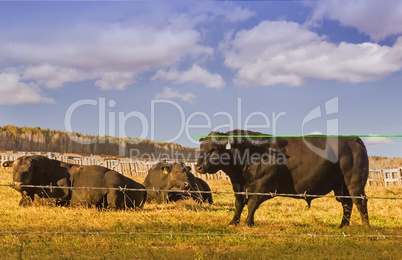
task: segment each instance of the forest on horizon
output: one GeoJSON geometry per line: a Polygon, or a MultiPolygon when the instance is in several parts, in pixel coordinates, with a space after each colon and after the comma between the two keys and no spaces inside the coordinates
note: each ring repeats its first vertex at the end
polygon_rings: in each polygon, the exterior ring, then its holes
{"type": "Polygon", "coordinates": [[[21,127],[10,125],[0,127],[0,150],[11,151],[24,151],[69,153],[73,153],[91,155],[102,155],[119,156],[121,148],[124,150],[125,157],[130,157],[130,150],[133,155],[142,155],[147,154],[157,157],[163,155],[174,155],[179,154],[184,157],[190,159],[195,159],[195,148],[184,147],[179,144],[135,138],[119,138],[108,136],[101,136],[84,135],[76,132],[72,133],[57,130],[43,129],[39,127],[21,127]]]}

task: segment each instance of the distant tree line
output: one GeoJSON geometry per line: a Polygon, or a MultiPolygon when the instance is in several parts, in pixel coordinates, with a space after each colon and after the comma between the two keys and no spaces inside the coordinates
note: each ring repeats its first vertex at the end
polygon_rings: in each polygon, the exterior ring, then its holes
{"type": "Polygon", "coordinates": [[[39,127],[19,127],[11,125],[0,127],[0,150],[30,151],[47,152],[89,154],[118,156],[120,151],[124,151],[126,157],[130,157],[130,149],[132,155],[142,156],[142,158],[147,158],[147,155],[156,157],[157,158],[166,155],[170,155],[169,158],[180,153],[181,157],[195,159],[195,148],[184,147],[175,143],[156,141],[146,139],[132,138],[119,138],[108,136],[99,136],[85,135],[75,132],[71,133],[57,130],[43,129],[39,127]]]}
{"type": "Polygon", "coordinates": [[[402,167],[402,158],[397,157],[389,158],[388,157],[372,155],[373,156],[369,156],[370,168],[371,169],[385,169],[402,167]]]}
{"type": "MultiPolygon", "coordinates": [[[[158,159],[166,157],[173,159],[195,159],[195,148],[184,147],[178,144],[166,142],[154,141],[148,139],[130,138],[118,138],[107,136],[99,137],[101,136],[84,135],[76,132],[72,133],[57,130],[43,129],[39,127],[19,127],[11,125],[0,127],[0,150],[48,152],[68,153],[119,156],[119,147],[123,147],[124,151],[126,157],[130,157],[130,149],[133,155],[137,155],[144,159],[149,159],[148,155],[158,159]],[[88,140],[94,140],[90,144],[88,140]],[[80,142],[76,142],[77,138],[80,142]]],[[[370,156],[370,168],[377,168],[402,167],[402,158],[389,158],[381,156],[370,156]]]]}

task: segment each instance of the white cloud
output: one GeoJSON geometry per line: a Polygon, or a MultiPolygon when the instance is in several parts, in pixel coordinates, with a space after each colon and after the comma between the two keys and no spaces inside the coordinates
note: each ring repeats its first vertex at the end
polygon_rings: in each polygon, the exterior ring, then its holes
{"type": "Polygon", "coordinates": [[[232,23],[240,22],[244,21],[250,18],[256,14],[255,12],[230,2],[210,2],[206,1],[208,2],[198,3],[192,8],[188,9],[186,13],[181,13],[170,19],[176,24],[186,27],[190,26],[193,27],[197,25],[203,24],[210,22],[216,22],[217,19],[223,18],[222,21],[232,23]]]}
{"type": "Polygon", "coordinates": [[[191,82],[204,84],[207,87],[216,88],[220,88],[224,87],[226,83],[219,74],[212,74],[205,69],[202,68],[196,64],[193,65],[189,70],[185,71],[179,71],[175,68],[170,68],[168,71],[163,69],[158,70],[154,77],[152,77],[152,80],[161,79],[174,82],[179,84],[184,83],[191,82]]]}
{"type": "Polygon", "coordinates": [[[95,85],[99,87],[103,90],[113,90],[111,89],[123,90],[129,85],[134,84],[135,82],[134,76],[135,74],[131,72],[106,72],[106,73],[102,75],[101,79],[96,81],[95,85]]]}
{"type": "Polygon", "coordinates": [[[156,94],[155,99],[179,99],[185,102],[191,103],[191,104],[195,103],[196,99],[196,96],[193,94],[189,92],[188,92],[185,94],[183,94],[178,91],[172,90],[171,88],[165,87],[163,89],[163,93],[160,93],[156,94]]]}
{"type": "MultiPolygon", "coordinates": [[[[180,3],[173,5],[162,2],[157,5],[146,5],[130,6],[126,8],[113,7],[112,10],[96,9],[92,12],[87,12],[85,16],[70,14],[68,10],[58,14],[58,19],[53,19],[56,14],[50,15],[44,13],[40,19],[27,19],[33,21],[29,23],[24,22],[16,23],[11,27],[4,27],[2,31],[2,39],[0,43],[0,67],[7,67],[15,66],[19,68],[19,74],[22,80],[34,82],[38,86],[52,89],[61,87],[66,83],[87,80],[93,80],[97,86],[104,90],[116,89],[121,90],[132,84],[144,73],[154,72],[162,68],[178,67],[184,62],[194,62],[213,57],[214,49],[207,44],[212,39],[212,32],[206,29],[217,21],[229,23],[244,21],[255,15],[255,12],[234,3],[222,2],[223,3],[207,2],[194,4],[180,3]]],[[[185,75],[194,76],[196,81],[211,87],[221,88],[225,83],[219,75],[210,73],[206,70],[194,66],[190,71],[184,72],[185,75]],[[208,77],[200,80],[199,75],[208,77]]],[[[55,9],[56,13],[60,10],[55,9]]]]}
{"type": "Polygon", "coordinates": [[[361,32],[367,34],[375,41],[379,41],[384,39],[389,36],[402,34],[402,1],[365,1],[317,1],[310,21],[308,21],[307,25],[315,24],[324,18],[327,18],[333,20],[338,20],[343,25],[357,28],[361,32]]]}
{"type": "Polygon", "coordinates": [[[48,88],[55,88],[62,87],[64,83],[69,82],[74,82],[82,80],[89,78],[88,75],[86,76],[74,68],[65,67],[53,66],[47,63],[44,63],[33,66],[31,65],[25,68],[23,72],[22,78],[26,80],[34,80],[39,84],[37,85],[42,85],[48,88]]]}
{"type": "Polygon", "coordinates": [[[33,41],[17,38],[3,36],[3,41],[0,42],[0,64],[15,63],[24,65],[25,69],[22,73],[25,80],[35,80],[39,85],[51,88],[61,87],[65,82],[75,82],[89,79],[98,80],[96,85],[104,89],[123,89],[129,84],[133,84],[135,76],[141,73],[152,71],[164,67],[173,66],[187,58],[195,59],[212,55],[214,51],[213,48],[200,44],[201,35],[197,30],[190,28],[177,28],[173,25],[166,22],[163,26],[157,27],[148,26],[143,24],[133,24],[115,23],[107,25],[81,25],[64,35],[64,31],[50,33],[44,32],[33,41]]]}
{"type": "Polygon", "coordinates": [[[391,47],[370,43],[355,44],[343,42],[339,44],[330,43],[323,37],[294,22],[278,21],[265,21],[249,30],[242,30],[236,33],[234,37],[221,44],[221,48],[225,56],[224,64],[228,67],[237,72],[234,82],[241,85],[252,86],[267,86],[282,83],[292,86],[300,86],[311,80],[336,80],[355,83],[378,79],[402,69],[402,37],[391,47]]]}
{"type": "Polygon", "coordinates": [[[314,131],[308,134],[309,135],[322,135],[324,134],[319,131],[314,131]]]}
{"type": "Polygon", "coordinates": [[[39,88],[32,83],[28,83],[22,82],[18,73],[14,72],[4,72],[0,74],[0,105],[13,105],[31,103],[54,103],[53,99],[42,96],[39,88]]]}
{"type": "Polygon", "coordinates": [[[211,10],[211,12],[215,15],[219,15],[224,16],[227,21],[232,22],[237,22],[244,21],[250,18],[255,15],[255,12],[250,10],[233,4],[229,2],[224,2],[222,3],[216,4],[211,10]]]}
{"type": "Polygon", "coordinates": [[[395,142],[392,139],[384,137],[368,137],[364,139],[367,144],[374,145],[391,144],[395,142]]]}

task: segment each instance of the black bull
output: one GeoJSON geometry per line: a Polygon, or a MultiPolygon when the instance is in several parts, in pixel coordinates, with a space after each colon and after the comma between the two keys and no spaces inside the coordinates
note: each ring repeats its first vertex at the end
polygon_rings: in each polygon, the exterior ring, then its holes
{"type": "MultiPolygon", "coordinates": [[[[359,196],[359,198],[350,198],[336,197],[343,207],[343,217],[340,227],[349,226],[352,209],[354,203],[360,213],[363,225],[369,225],[365,187],[369,171],[369,165],[366,147],[359,137],[290,137],[286,138],[272,137],[254,137],[263,133],[240,130],[235,130],[224,133],[211,132],[209,136],[200,140],[200,156],[197,161],[196,170],[200,173],[215,173],[219,170],[223,171],[230,177],[234,192],[300,194],[324,195],[332,191],[338,196],[359,196]],[[312,149],[311,145],[322,150],[320,155],[312,149]],[[244,137],[244,135],[252,135],[252,137],[244,137]],[[225,136],[238,136],[242,137],[227,137],[225,136]]],[[[241,212],[246,204],[248,208],[248,215],[245,223],[250,226],[254,226],[254,214],[262,202],[273,197],[269,195],[248,195],[236,194],[234,217],[229,224],[239,224],[241,212]]],[[[314,197],[310,197],[306,200],[309,204],[314,197]]]]}
{"type": "Polygon", "coordinates": [[[124,189],[146,189],[142,185],[129,178],[126,177],[117,172],[101,166],[83,166],[65,163],[60,161],[50,159],[43,156],[36,155],[34,156],[23,156],[6,166],[13,166],[13,176],[14,188],[20,192],[22,196],[20,203],[21,206],[29,205],[36,195],[42,198],[55,198],[59,205],[80,205],[112,208],[117,209],[123,209],[126,207],[141,207],[146,199],[146,191],[133,191],[124,189]],[[24,185],[41,186],[52,186],[52,188],[24,187],[24,185]],[[94,187],[99,189],[83,188],[81,187],[94,187]]]}

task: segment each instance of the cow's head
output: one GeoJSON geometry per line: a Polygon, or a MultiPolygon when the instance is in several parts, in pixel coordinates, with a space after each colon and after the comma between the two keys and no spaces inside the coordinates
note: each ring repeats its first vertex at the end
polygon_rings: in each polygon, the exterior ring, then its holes
{"type": "Polygon", "coordinates": [[[167,180],[168,180],[167,189],[174,190],[186,190],[190,188],[191,178],[191,167],[188,166],[182,162],[175,162],[173,163],[167,163],[163,164],[160,168],[163,174],[164,174],[168,177],[167,180]]]}
{"type": "Polygon", "coordinates": [[[14,188],[18,190],[21,190],[21,185],[27,185],[31,184],[31,181],[33,177],[34,171],[34,163],[32,159],[32,158],[23,156],[19,158],[14,161],[13,166],[13,178],[14,188]]]}
{"type": "Polygon", "coordinates": [[[233,141],[233,139],[229,137],[221,137],[226,134],[218,132],[212,132],[206,137],[200,139],[200,153],[197,160],[196,167],[196,171],[203,174],[206,173],[215,173],[223,168],[221,167],[226,164],[230,164],[231,158],[230,147],[233,141]]]}

